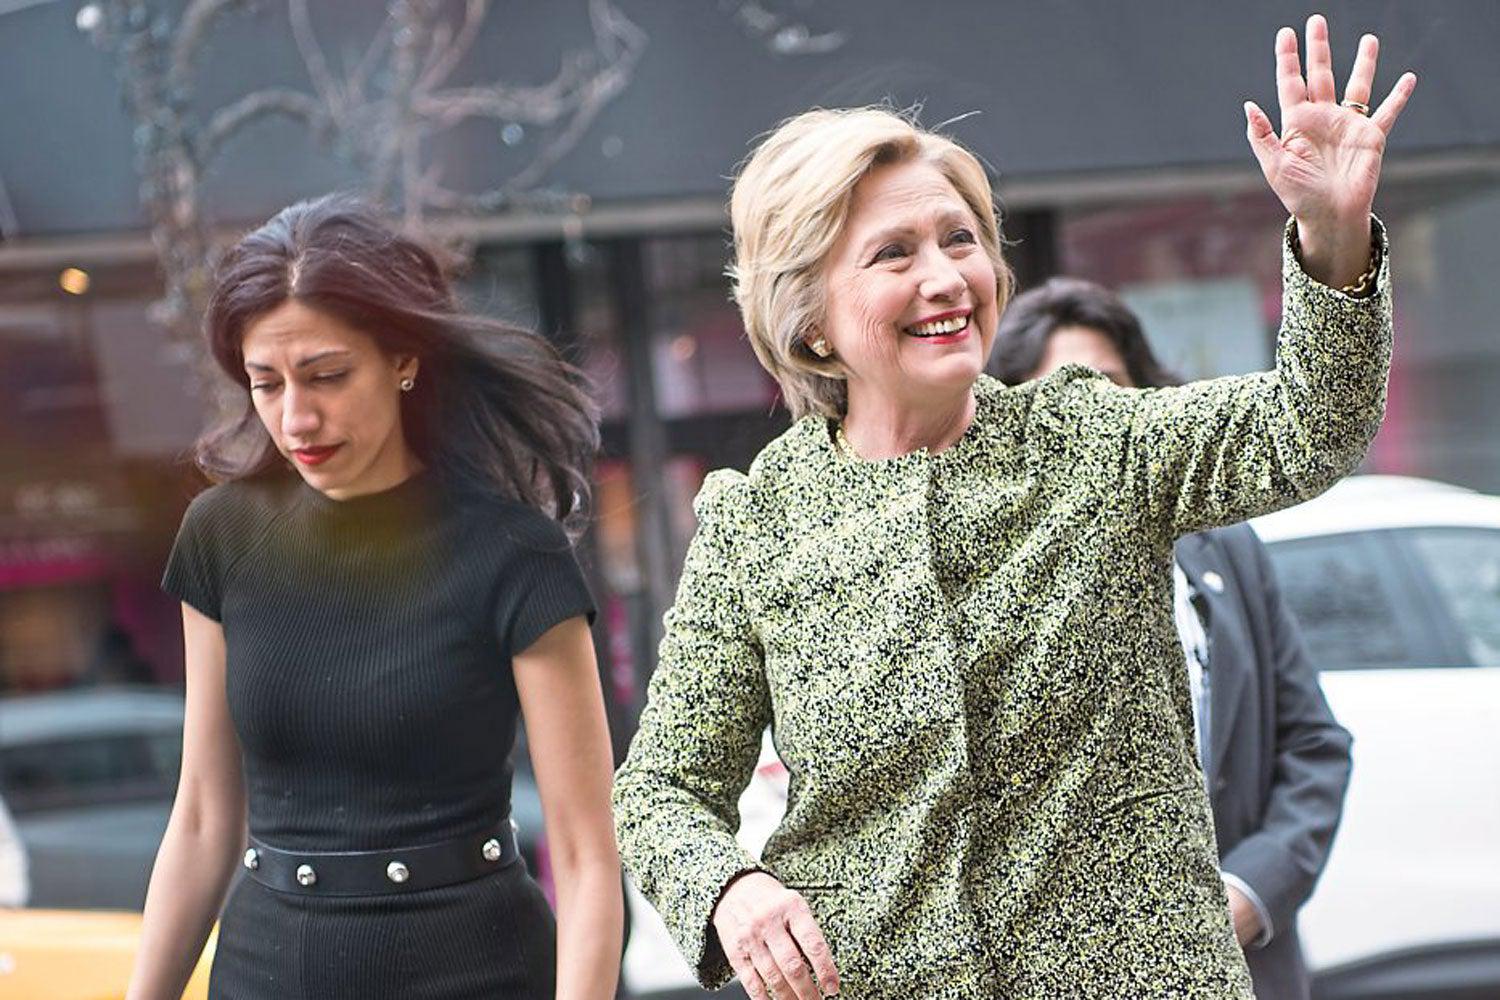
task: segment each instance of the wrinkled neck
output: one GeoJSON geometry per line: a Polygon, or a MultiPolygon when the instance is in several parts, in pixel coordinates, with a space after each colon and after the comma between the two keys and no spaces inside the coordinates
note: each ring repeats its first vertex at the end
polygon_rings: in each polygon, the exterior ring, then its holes
{"type": "Polygon", "coordinates": [[[961,438],[973,422],[978,405],[971,387],[947,399],[932,398],[917,404],[851,393],[843,425],[844,437],[860,457],[869,460],[879,460],[901,456],[923,449],[935,454],[947,449],[961,438]]]}

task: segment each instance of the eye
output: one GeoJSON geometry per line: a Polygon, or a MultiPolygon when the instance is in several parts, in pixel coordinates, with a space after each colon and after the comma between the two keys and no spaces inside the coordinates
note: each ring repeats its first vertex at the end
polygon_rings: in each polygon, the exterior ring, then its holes
{"type": "Polygon", "coordinates": [[[953,231],[949,236],[949,244],[955,243],[972,245],[977,243],[977,238],[971,229],[964,228],[960,228],[953,231]]]}
{"type": "Polygon", "coordinates": [[[313,377],[311,381],[320,384],[332,384],[342,381],[348,374],[348,370],[341,370],[341,371],[322,373],[313,377]]]}
{"type": "Polygon", "coordinates": [[[249,386],[250,392],[260,392],[264,393],[275,389],[279,384],[275,382],[252,382],[249,386]]]}
{"type": "Polygon", "coordinates": [[[885,246],[878,250],[871,259],[871,263],[876,263],[898,259],[905,255],[905,248],[899,244],[892,243],[885,246]]]}

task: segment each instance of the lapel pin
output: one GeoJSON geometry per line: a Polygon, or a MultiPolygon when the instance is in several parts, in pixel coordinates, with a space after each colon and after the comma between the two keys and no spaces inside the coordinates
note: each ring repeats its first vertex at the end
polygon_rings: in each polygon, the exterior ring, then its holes
{"type": "Polygon", "coordinates": [[[1217,573],[1213,571],[1203,573],[1202,580],[1205,586],[1217,594],[1223,593],[1225,589],[1225,583],[1222,577],[1217,573]]]}

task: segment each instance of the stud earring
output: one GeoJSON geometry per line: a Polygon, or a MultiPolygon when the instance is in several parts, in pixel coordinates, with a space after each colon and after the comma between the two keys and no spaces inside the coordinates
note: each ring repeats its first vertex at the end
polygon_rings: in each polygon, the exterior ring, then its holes
{"type": "Polygon", "coordinates": [[[814,354],[821,358],[827,358],[831,356],[833,352],[832,348],[824,337],[820,335],[807,345],[814,354]]]}
{"type": "Polygon", "coordinates": [[[400,388],[403,392],[409,392],[415,387],[415,379],[411,377],[406,377],[401,380],[399,384],[400,388]]]}

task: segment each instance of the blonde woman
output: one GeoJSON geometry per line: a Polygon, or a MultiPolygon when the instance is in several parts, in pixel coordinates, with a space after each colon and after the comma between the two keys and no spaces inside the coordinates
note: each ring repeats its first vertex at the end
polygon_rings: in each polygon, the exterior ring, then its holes
{"type": "Polygon", "coordinates": [[[1392,330],[1384,235],[1370,214],[1385,138],[1416,83],[1408,74],[1369,116],[1377,43],[1364,38],[1341,104],[1336,97],[1325,21],[1309,20],[1305,78],[1290,28],[1275,41],[1282,134],[1251,104],[1245,109],[1250,143],[1272,188],[1294,219],[1285,239],[1285,311],[1276,371],[1155,392],[1131,391],[1075,365],[1038,382],[1009,388],[980,375],[1010,288],[987,179],[973,155],[883,110],[815,111],[786,122],[752,155],[733,188],[734,287],[753,346],[799,420],[743,473],[713,473],[696,502],[699,520],[637,738],[615,784],[617,828],[625,862],[709,987],[738,975],[751,997],[810,1000],[825,992],[860,998],[1250,997],[1250,982],[1233,934],[1195,751],[1188,684],[1172,617],[1172,543],[1178,535],[1289,505],[1324,489],[1356,466],[1381,420],[1392,330]],[[768,724],[791,777],[787,816],[758,859],[735,845],[735,805],[768,724]]]}

